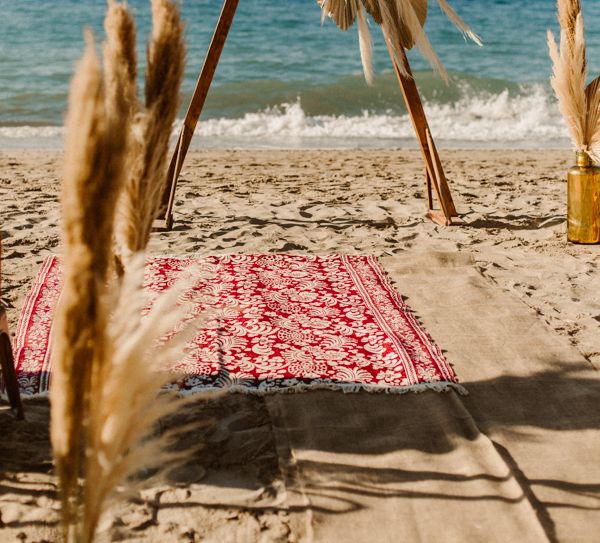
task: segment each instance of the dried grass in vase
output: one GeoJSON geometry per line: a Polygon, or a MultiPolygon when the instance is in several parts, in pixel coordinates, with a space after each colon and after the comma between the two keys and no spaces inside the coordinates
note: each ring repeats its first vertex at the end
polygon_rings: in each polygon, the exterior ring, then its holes
{"type": "Polygon", "coordinates": [[[548,46],[553,65],[551,83],[557,97],[560,109],[568,128],[574,147],[579,151],[586,151],[598,160],[600,156],[600,78],[596,79],[586,88],[588,74],[586,56],[586,48],[583,16],[579,0],[558,0],[558,18],[561,31],[558,45],[553,33],[548,30],[548,46]]]}
{"type": "Polygon", "coordinates": [[[548,30],[548,46],[553,65],[551,83],[558,100],[559,107],[567,125],[572,142],[577,152],[577,165],[568,173],[568,187],[567,236],[569,241],[580,243],[600,243],[600,169],[593,166],[592,159],[600,160],[600,78],[597,78],[586,87],[588,74],[586,56],[584,21],[579,0],[557,0],[558,20],[561,28],[559,46],[552,32],[548,30]]]}

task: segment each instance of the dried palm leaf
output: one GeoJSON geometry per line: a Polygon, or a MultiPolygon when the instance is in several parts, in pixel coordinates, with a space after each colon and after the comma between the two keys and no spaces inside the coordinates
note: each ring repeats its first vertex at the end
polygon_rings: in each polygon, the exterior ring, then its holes
{"type": "Polygon", "coordinates": [[[357,3],[357,14],[360,51],[363,69],[366,82],[370,85],[373,83],[372,46],[371,36],[369,30],[364,7],[359,0],[355,0],[357,3]]]}
{"type": "Polygon", "coordinates": [[[402,48],[407,49],[414,44],[428,61],[440,74],[444,80],[449,81],[446,71],[430,43],[424,30],[418,12],[413,2],[405,0],[393,0],[395,7],[396,20],[388,19],[395,11],[386,9],[382,6],[389,0],[380,0],[383,18],[383,23],[382,27],[399,69],[404,75],[409,76],[408,69],[404,65],[402,48]],[[390,36],[390,28],[393,32],[390,36]]]}
{"type": "MultiPolygon", "coordinates": [[[[432,66],[448,81],[448,75],[430,43],[423,29],[427,16],[428,4],[427,0],[317,0],[322,9],[323,17],[329,16],[343,30],[348,29],[356,20],[358,21],[361,56],[366,79],[370,83],[372,79],[371,52],[371,40],[368,30],[368,26],[363,13],[364,8],[382,28],[391,52],[401,73],[410,75],[404,64],[403,49],[411,49],[415,44],[432,66]]],[[[458,15],[446,0],[438,0],[440,7],[452,22],[467,36],[481,46],[481,42],[478,37],[458,15]]]]}
{"type": "Polygon", "coordinates": [[[379,0],[362,0],[366,10],[376,23],[376,24],[381,25],[382,23],[382,17],[379,4],[379,0]]]}
{"type": "Polygon", "coordinates": [[[353,25],[356,18],[356,2],[353,0],[318,0],[322,10],[322,16],[323,18],[327,16],[331,18],[339,28],[345,31],[353,25]]]}
{"type": "Polygon", "coordinates": [[[480,39],[462,19],[458,15],[454,9],[448,4],[447,0],[438,0],[438,4],[442,10],[454,25],[464,33],[466,37],[468,37],[479,46],[483,45],[480,39]]]}

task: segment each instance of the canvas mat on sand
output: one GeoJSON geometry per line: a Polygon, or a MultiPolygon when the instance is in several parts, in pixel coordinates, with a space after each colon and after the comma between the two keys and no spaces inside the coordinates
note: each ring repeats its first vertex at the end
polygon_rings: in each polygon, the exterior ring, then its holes
{"type": "Polygon", "coordinates": [[[221,536],[211,540],[260,541],[262,532],[257,520],[276,514],[291,530],[280,533],[280,541],[316,542],[343,541],[348,543],[414,541],[475,542],[596,542],[600,531],[600,378],[597,372],[568,341],[551,330],[531,308],[481,275],[465,253],[404,252],[381,262],[422,322],[447,352],[470,395],[462,397],[454,392],[395,395],[363,393],[347,394],[325,390],[296,394],[255,396],[221,395],[211,410],[215,417],[209,449],[219,442],[219,461],[213,463],[200,481],[161,498],[158,518],[191,523],[220,522],[221,536]],[[200,521],[195,506],[205,505],[200,521]],[[254,521],[254,533],[242,519],[254,521]]]}
{"type": "Polygon", "coordinates": [[[388,396],[365,394],[343,395],[320,390],[306,395],[270,396],[265,398],[273,423],[286,482],[287,507],[297,519],[297,531],[309,540],[357,542],[372,541],[516,542],[597,541],[600,524],[600,375],[565,338],[557,335],[524,302],[498,288],[476,270],[470,256],[464,253],[404,253],[382,261],[383,265],[427,327],[443,346],[470,395],[461,397],[455,393],[388,396]]]}
{"type": "MultiPolygon", "coordinates": [[[[173,369],[179,377],[178,388],[185,393],[221,389],[253,393],[280,392],[318,388],[340,389],[349,392],[363,390],[399,393],[429,389],[444,390],[452,386],[459,390],[453,370],[392,286],[376,258],[363,256],[306,256],[277,254],[273,255],[227,255],[192,258],[159,257],[148,260],[145,276],[146,311],[150,309],[157,297],[184,275],[193,273],[193,288],[180,296],[192,304],[191,317],[206,315],[183,358],[175,363],[173,369]]],[[[53,256],[45,260],[24,305],[17,331],[15,345],[16,368],[22,390],[29,395],[47,392],[51,378],[51,332],[54,312],[62,287],[62,275],[59,260],[53,256]]]]}

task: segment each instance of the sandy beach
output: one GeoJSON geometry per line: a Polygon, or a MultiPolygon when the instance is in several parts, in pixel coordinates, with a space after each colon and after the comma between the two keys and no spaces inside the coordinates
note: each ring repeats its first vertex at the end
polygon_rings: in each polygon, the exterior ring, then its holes
{"type": "MultiPolygon", "coordinates": [[[[470,252],[483,275],[504,290],[515,294],[559,334],[568,338],[593,365],[600,366],[600,345],[597,334],[600,299],[593,281],[598,265],[598,247],[569,244],[566,240],[566,172],[574,158],[569,151],[468,151],[444,151],[444,162],[459,212],[467,226],[463,228],[442,228],[423,217],[426,210],[424,172],[418,151],[228,151],[193,153],[185,164],[175,206],[175,226],[172,232],[155,234],[149,251],[154,254],[253,253],[286,252],[400,255],[413,249],[470,252]]],[[[14,328],[23,299],[45,255],[60,252],[59,219],[60,153],[6,152],[1,156],[2,220],[5,273],[4,295],[16,309],[9,314],[14,328]]]]}
{"type": "MultiPolygon", "coordinates": [[[[563,151],[442,151],[442,157],[464,227],[441,228],[425,218],[425,184],[422,162],[417,151],[323,151],[212,151],[193,153],[185,163],[178,190],[173,231],[153,235],[149,253],[159,255],[284,252],[319,254],[343,253],[381,256],[398,289],[445,352],[471,396],[451,420],[473,419],[477,424],[477,438],[463,428],[444,447],[438,443],[378,450],[379,469],[396,470],[394,477],[377,479],[365,472],[357,478],[390,491],[394,485],[413,490],[387,495],[418,515],[417,499],[453,514],[461,524],[474,506],[482,516],[462,540],[479,540],[497,519],[496,501],[510,514],[489,541],[509,541],[522,530],[520,541],[593,541],[597,532],[600,503],[599,468],[589,463],[600,442],[600,411],[589,400],[600,384],[600,295],[597,287],[599,247],[566,243],[566,172],[573,154],[563,151]],[[503,347],[499,342],[477,369],[462,359],[459,337],[479,316],[486,321],[490,336],[501,338],[500,330],[510,325],[513,304],[517,321],[532,327],[531,354],[553,344],[585,377],[585,384],[546,377],[547,397],[532,404],[524,387],[503,388],[505,380],[537,372],[539,384],[555,366],[524,367],[493,365],[503,347]],[[509,431],[505,419],[484,414],[483,403],[497,393],[523,413],[523,422],[514,421],[509,431]],[[448,308],[450,297],[469,298],[474,287],[491,301],[485,315],[448,308]],[[543,409],[546,403],[556,398],[585,412],[578,427],[543,409]],[[470,497],[460,497],[454,487],[436,495],[428,485],[455,485],[459,475],[483,480],[470,497]],[[492,442],[496,451],[481,453],[487,461],[473,467],[455,456],[475,444],[483,450],[492,442]],[[457,264],[445,275],[417,264],[430,255],[443,255],[457,264]],[[415,479],[415,471],[440,472],[449,465],[460,466],[452,477],[415,479]],[[540,468],[537,455],[546,453],[551,442],[563,451],[540,468]],[[528,408],[544,411],[539,421],[526,418],[528,408]],[[484,378],[497,383],[481,392],[476,385],[484,378]],[[515,489],[506,490],[504,476],[518,481],[515,489]],[[562,476],[561,484],[542,483],[562,476]],[[446,300],[445,306],[435,306],[435,300],[446,300]],[[447,326],[451,319],[459,334],[447,326]]],[[[170,423],[177,425],[194,418],[207,424],[185,438],[188,445],[204,442],[207,446],[167,484],[147,490],[115,513],[108,539],[132,541],[330,541],[342,526],[361,526],[360,510],[380,512],[367,488],[355,493],[356,507],[316,506],[307,492],[298,498],[288,467],[291,458],[303,467],[299,473],[305,477],[316,445],[281,438],[282,426],[306,423],[300,403],[332,402],[340,411],[364,401],[361,411],[371,404],[383,419],[394,409],[394,420],[423,407],[425,396],[444,413],[443,402],[461,402],[454,393],[387,398],[312,392],[283,400],[234,395],[199,403],[170,423]]],[[[45,255],[60,254],[59,209],[61,153],[11,151],[0,154],[0,208],[3,254],[2,296],[10,303],[10,324],[13,331],[29,287],[45,255]]],[[[3,541],[55,541],[58,513],[47,428],[48,408],[45,399],[27,401],[27,422],[15,423],[7,412],[0,413],[0,527],[3,541]]],[[[425,519],[403,532],[408,541],[420,533],[423,540],[446,533],[442,528],[424,533],[425,519]]],[[[352,457],[365,452],[341,448],[335,454],[352,464],[352,457]]],[[[461,540],[461,529],[450,523],[446,541],[461,540]]],[[[371,438],[376,441],[383,431],[375,422],[371,438]]],[[[346,536],[339,541],[363,540],[358,528],[354,537],[346,536]]],[[[372,541],[398,540],[390,533],[372,541]]],[[[317,479],[328,472],[321,466],[317,479]]]]}

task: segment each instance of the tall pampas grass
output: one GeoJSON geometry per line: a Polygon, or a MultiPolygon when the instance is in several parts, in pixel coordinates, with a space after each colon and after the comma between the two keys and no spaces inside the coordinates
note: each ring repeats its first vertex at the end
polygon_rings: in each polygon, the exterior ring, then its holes
{"type": "Polygon", "coordinates": [[[65,528],[77,524],[79,493],[78,479],[82,465],[81,451],[83,430],[89,399],[88,393],[93,365],[101,355],[102,337],[106,314],[100,300],[104,297],[112,232],[112,214],[119,190],[115,177],[107,175],[123,157],[117,149],[112,149],[104,105],[104,92],[100,63],[95,51],[92,36],[88,33],[86,37],[86,48],[72,82],[69,100],[70,106],[66,121],[65,163],[61,198],[64,253],[64,286],[54,325],[52,407],[51,433],[57,472],[61,485],[63,520],[65,528]]]}
{"type": "MultiPolygon", "coordinates": [[[[347,30],[357,19],[361,56],[366,80],[370,84],[373,78],[371,43],[368,25],[363,12],[370,14],[375,22],[382,27],[388,45],[400,72],[408,77],[409,72],[404,63],[403,49],[410,49],[415,45],[444,80],[448,81],[448,76],[443,65],[434,50],[423,28],[427,16],[428,0],[317,0],[322,10],[323,18],[329,16],[343,30],[347,30]]],[[[438,0],[439,6],[446,15],[466,36],[481,46],[482,44],[479,38],[459,16],[446,0],[438,0]]]]}
{"type": "MultiPolygon", "coordinates": [[[[124,6],[110,1],[105,25],[107,38],[104,48],[104,73],[90,32],[86,32],[86,47],[72,81],[66,122],[65,161],[61,198],[63,235],[63,291],[55,315],[53,330],[53,369],[51,387],[51,437],[60,487],[62,510],[61,521],[65,540],[69,542],[89,542],[94,539],[101,517],[119,488],[141,469],[161,466],[172,457],[165,452],[165,436],[152,436],[156,421],[180,407],[179,400],[160,391],[173,377],[166,369],[179,358],[187,339],[186,332],[164,336],[185,318],[186,308],[175,303],[188,284],[180,285],[158,299],[149,315],[141,317],[145,301],[142,290],[145,244],[139,243],[137,254],[130,255],[121,280],[117,282],[111,270],[116,204],[121,198],[127,182],[133,146],[128,141],[128,125],[135,113],[135,32],[132,19],[124,6]]],[[[154,64],[152,110],[157,125],[159,115],[175,112],[177,100],[173,95],[160,96],[160,75],[172,70],[165,65],[167,55],[181,50],[182,41],[176,4],[155,0],[153,7],[158,28],[150,50],[154,64]]],[[[182,69],[176,66],[167,78],[171,88],[178,88],[182,69]]],[[[160,161],[149,146],[144,154],[148,171],[160,161]]],[[[143,216],[136,225],[150,223],[154,216],[143,216]]],[[[159,149],[160,157],[167,151],[159,149]]]]}
{"type": "Polygon", "coordinates": [[[154,219],[159,208],[166,181],[167,157],[169,140],[179,105],[178,99],[185,58],[185,47],[183,37],[183,28],[177,4],[172,0],[152,0],[152,13],[153,23],[151,41],[148,48],[144,107],[137,117],[132,130],[132,146],[130,172],[119,207],[116,229],[117,253],[121,261],[126,263],[132,255],[144,248],[148,243],[154,219]]]}
{"type": "Polygon", "coordinates": [[[561,31],[558,45],[553,33],[548,30],[548,46],[553,65],[551,83],[557,97],[560,109],[568,128],[574,147],[578,150],[585,151],[593,155],[597,161],[600,157],[600,85],[597,78],[586,88],[588,73],[587,66],[584,21],[579,0],[558,0],[558,19],[561,31]]]}
{"type": "Polygon", "coordinates": [[[596,160],[600,160],[600,77],[598,77],[590,83],[586,89],[587,114],[586,121],[586,140],[589,152],[593,155],[596,160]]]}
{"type": "Polygon", "coordinates": [[[124,4],[109,0],[104,24],[106,39],[103,47],[104,69],[104,77],[106,92],[106,108],[111,119],[117,121],[116,116],[120,119],[122,130],[113,135],[117,138],[127,138],[131,127],[131,120],[139,107],[137,95],[136,79],[137,75],[136,40],[136,30],[135,23],[131,14],[124,4]]]}
{"type": "MultiPolygon", "coordinates": [[[[107,120],[114,145],[120,149],[120,155],[128,163],[113,173],[122,187],[131,169],[131,154],[133,143],[132,130],[135,116],[140,108],[137,96],[137,83],[136,30],[135,23],[131,14],[125,5],[109,0],[104,24],[106,39],[103,46],[105,101],[107,120]]],[[[120,251],[115,249],[114,263],[119,274],[123,274],[123,258],[120,251]]]]}
{"type": "Polygon", "coordinates": [[[105,330],[103,361],[91,383],[89,417],[86,435],[86,464],[81,527],[84,541],[92,541],[102,515],[118,497],[129,494],[135,489],[121,486],[132,476],[143,470],[157,470],[181,458],[181,453],[168,453],[169,435],[153,436],[153,429],[158,421],[180,409],[184,402],[173,393],[161,392],[162,387],[173,381],[174,375],[167,370],[182,354],[187,342],[191,339],[193,327],[189,325],[166,342],[161,340],[186,318],[187,308],[176,304],[181,292],[191,285],[185,280],[164,294],[157,300],[149,314],[142,319],[144,300],[142,288],[145,258],[143,253],[139,253],[131,260],[119,289],[113,316],[105,330]]]}

